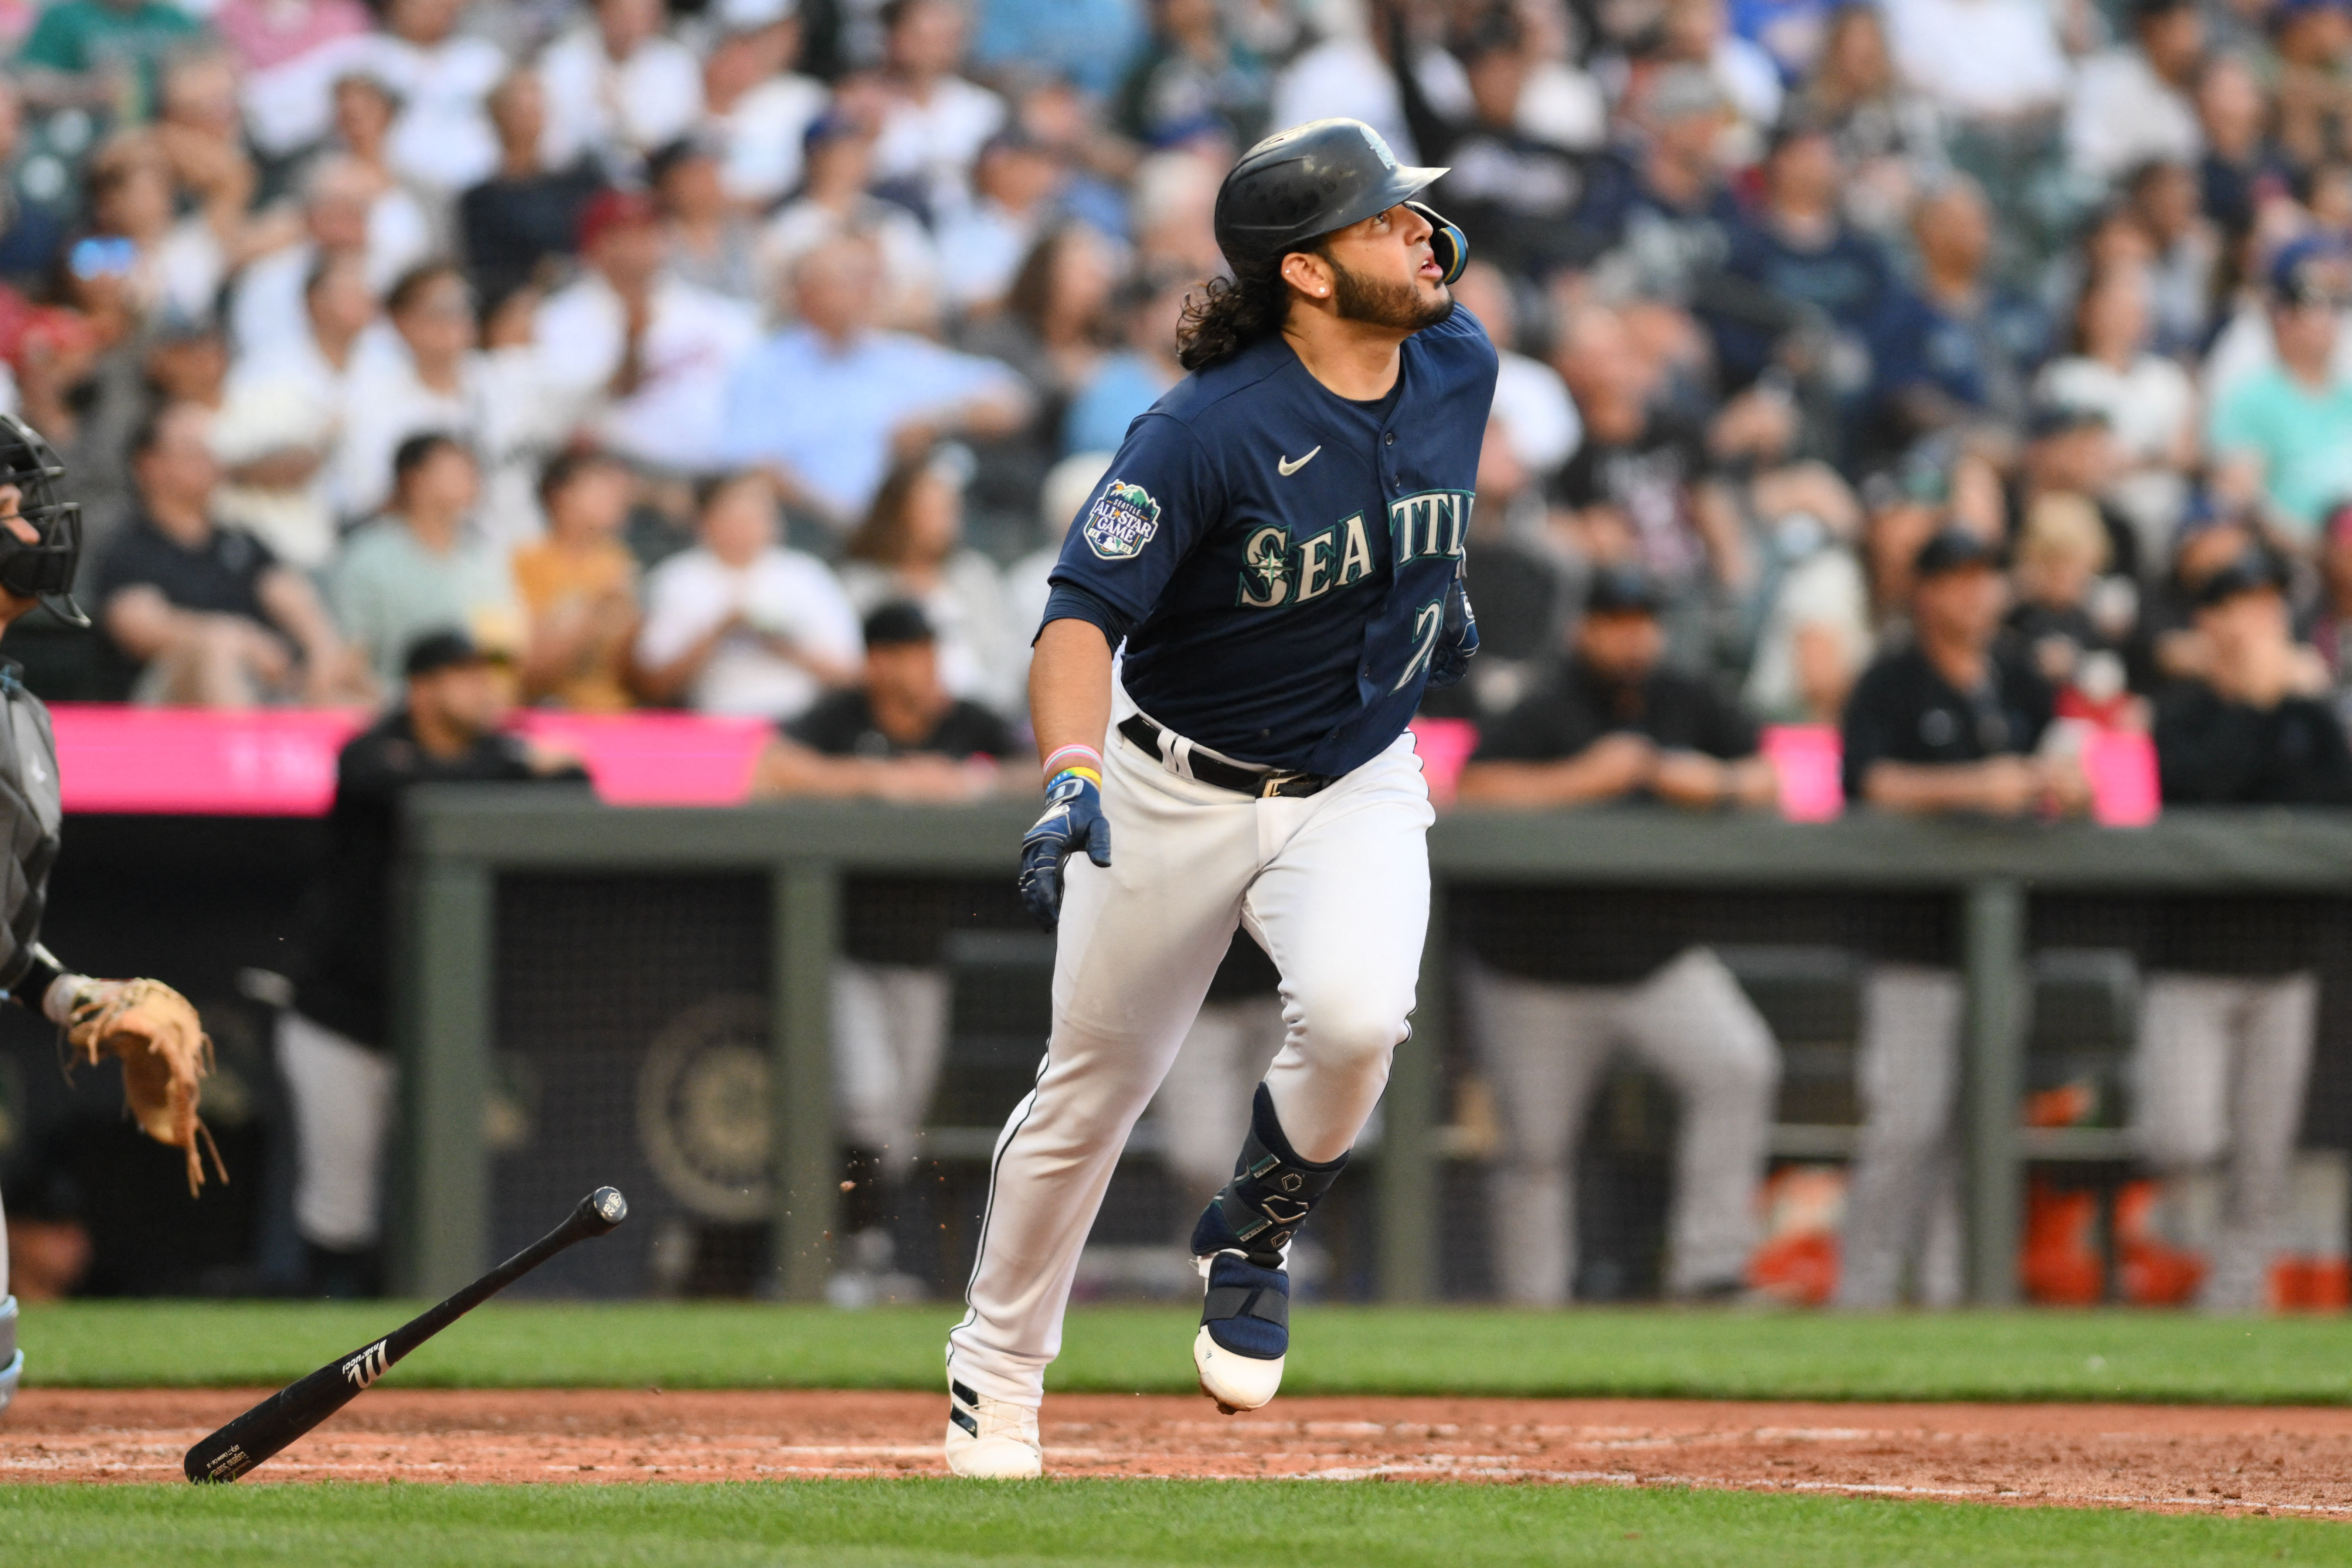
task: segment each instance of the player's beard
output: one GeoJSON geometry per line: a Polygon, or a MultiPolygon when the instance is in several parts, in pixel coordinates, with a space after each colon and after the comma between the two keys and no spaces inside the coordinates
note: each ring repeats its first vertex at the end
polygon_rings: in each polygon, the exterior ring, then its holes
{"type": "Polygon", "coordinates": [[[1386,282],[1349,271],[1335,259],[1328,258],[1336,277],[1334,302],[1339,318],[1411,332],[1419,331],[1446,320],[1455,308],[1454,299],[1442,286],[1436,300],[1423,300],[1415,282],[1386,282]]]}

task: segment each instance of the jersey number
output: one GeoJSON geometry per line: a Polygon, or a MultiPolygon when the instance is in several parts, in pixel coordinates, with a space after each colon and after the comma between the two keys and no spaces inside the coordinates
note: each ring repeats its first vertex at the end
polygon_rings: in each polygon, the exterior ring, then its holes
{"type": "Polygon", "coordinates": [[[1402,690],[1417,675],[1424,670],[1433,658],[1435,645],[1443,626],[1444,607],[1443,599],[1422,605],[1416,610],[1412,635],[1414,646],[1413,653],[1400,679],[1391,689],[1392,692],[1402,690]]]}

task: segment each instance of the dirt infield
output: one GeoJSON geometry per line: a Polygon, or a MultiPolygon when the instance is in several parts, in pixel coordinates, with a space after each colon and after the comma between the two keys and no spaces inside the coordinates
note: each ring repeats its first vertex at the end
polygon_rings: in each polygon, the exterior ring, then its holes
{"type": "MultiPolygon", "coordinates": [[[[1582,1400],[1300,1397],[1252,1415],[1222,1418],[1201,1398],[1061,1395],[1048,1401],[1044,1426],[1051,1471],[1067,1476],[1468,1479],[1648,1484],[1864,1492],[1999,1501],[2306,1513],[2352,1519],[2352,1409],[2050,1405],[2005,1406],[1582,1400]]],[[[939,1474],[944,1396],[899,1393],[374,1390],[256,1475],[269,1480],[671,1481],[939,1474]]],[[[184,1447],[264,1391],[58,1391],[26,1390],[0,1426],[0,1481],[174,1480],[184,1447]]]]}

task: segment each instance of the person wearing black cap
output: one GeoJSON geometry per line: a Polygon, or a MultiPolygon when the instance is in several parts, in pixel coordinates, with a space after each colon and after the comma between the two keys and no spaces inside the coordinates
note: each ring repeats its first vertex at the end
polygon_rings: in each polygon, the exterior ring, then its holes
{"type": "Polygon", "coordinates": [[[380,1171],[396,1081],[390,1058],[390,888],[403,797],[415,784],[456,782],[585,781],[586,775],[571,757],[535,747],[501,730],[511,706],[509,674],[462,629],[428,631],[410,643],[403,661],[404,701],[341,749],[323,863],[304,899],[289,1002],[278,1017],[276,1054],[290,1092],[296,1135],[295,1221],[307,1249],[310,1288],[326,1295],[370,1294],[380,1288],[380,1171]]]}
{"type": "MultiPolygon", "coordinates": [[[[2185,1184],[2219,1179],[2220,1213],[2197,1302],[2211,1310],[2260,1310],[2287,1197],[2319,1009],[2319,979],[2308,944],[2297,941],[2215,942],[2210,918],[2159,905],[2140,1012],[2140,1034],[2130,1066],[2132,1129],[2140,1156],[2167,1178],[2185,1184]]],[[[2252,551],[2211,574],[2197,592],[2196,626],[2209,653],[2202,672],[2159,695],[2154,733],[2167,805],[2352,805],[2352,751],[2326,694],[2325,668],[2293,638],[2278,563],[2252,551]]]]}
{"type": "MultiPolygon", "coordinates": [[[[2036,672],[1995,649],[2007,595],[1995,549],[1974,532],[1948,525],[1921,546],[1913,564],[1912,642],[1881,656],[1860,679],[1844,720],[1844,781],[1848,800],[1898,813],[2007,816],[2081,811],[2088,803],[2088,787],[2074,762],[2032,754],[2051,720],[2053,694],[2036,672]]],[[[1952,1110],[1957,1091],[1961,992],[1958,976],[1948,967],[1881,960],[1865,979],[1855,1079],[1865,1119],[1849,1189],[1838,1300],[1850,1308],[1882,1308],[1895,1304],[1906,1262],[1917,1261],[1919,1294],[1930,1304],[1947,1304],[1958,1295],[1956,1165],[1950,1149],[1952,1110]]]]}
{"type": "MultiPolygon", "coordinates": [[[[1576,1255],[1573,1179],[1577,1137],[1603,1069],[1621,1046],[1668,1079],[1682,1099],[1666,1289],[1678,1299],[1724,1298],[1739,1290],[1755,1238],[1753,1197],[1763,1172],[1780,1059],[1769,1026],[1714,952],[1667,928],[1599,943],[1548,942],[1533,954],[1513,928],[1559,930],[1502,902],[1482,900],[1461,933],[1476,957],[1464,973],[1471,1039],[1496,1094],[1505,1141],[1490,1185],[1496,1267],[1506,1300],[1537,1306],[1570,1299],[1576,1255]]],[[[1488,728],[1458,784],[1463,803],[1541,808],[1650,797],[1699,809],[1768,806],[1777,784],[1750,721],[1703,682],[1664,668],[1656,589],[1639,573],[1618,567],[1591,582],[1570,658],[1554,678],[1488,728]]]]}
{"type": "MultiPolygon", "coordinates": [[[[936,1084],[948,1034],[949,984],[937,950],[953,912],[944,907],[919,913],[898,897],[884,919],[864,918],[853,909],[832,984],[832,1046],[836,1112],[850,1155],[842,1225],[847,1267],[831,1281],[828,1297],[843,1307],[919,1296],[921,1284],[902,1269],[915,1261],[915,1217],[906,1200],[919,1135],[936,1084]]],[[[755,797],[807,796],[944,803],[969,801],[991,792],[1005,776],[993,765],[1017,749],[1006,724],[988,709],[950,696],[940,681],[936,635],[919,605],[896,600],[875,608],[863,625],[866,656],[862,684],[832,693],[783,728],[755,771],[755,797]]]]}

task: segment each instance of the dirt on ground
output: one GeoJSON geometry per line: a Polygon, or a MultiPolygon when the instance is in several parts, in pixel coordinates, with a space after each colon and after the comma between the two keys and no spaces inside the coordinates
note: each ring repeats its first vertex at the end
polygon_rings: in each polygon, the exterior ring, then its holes
{"type": "MultiPolygon", "coordinates": [[[[1093,1395],[1052,1396],[1042,1420],[1050,1473],[1066,1476],[1437,1479],[1693,1486],[2352,1517],[2352,1409],[2200,1407],[2107,1405],[1892,1405],[1468,1398],[1285,1397],[1265,1412],[1225,1417],[1200,1397],[1093,1395]]],[[[840,1392],[436,1391],[373,1390],[251,1476],[247,1483],[320,1479],[612,1482],[940,1475],[944,1394],[840,1392]]],[[[26,1389],[0,1423],[0,1482],[176,1480],[185,1447],[261,1397],[268,1390],[51,1390],[26,1389]]]]}

